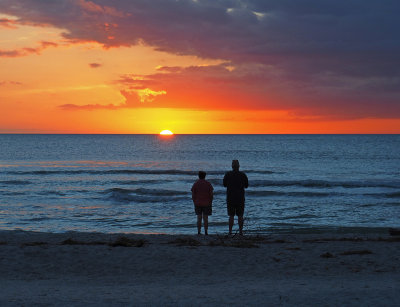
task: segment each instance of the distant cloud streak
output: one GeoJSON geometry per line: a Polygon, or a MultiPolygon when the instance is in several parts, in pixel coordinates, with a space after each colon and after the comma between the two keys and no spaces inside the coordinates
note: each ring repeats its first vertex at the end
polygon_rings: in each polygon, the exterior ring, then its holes
{"type": "Polygon", "coordinates": [[[89,63],[89,66],[92,68],[98,68],[102,66],[102,64],[98,63],[89,63]]]}
{"type": "Polygon", "coordinates": [[[40,54],[43,50],[48,48],[51,47],[57,47],[58,45],[57,43],[45,41],[42,41],[39,46],[35,47],[28,47],[12,50],[0,50],[0,57],[20,57],[27,56],[33,54],[40,54]]]}
{"type": "Polygon", "coordinates": [[[18,86],[23,85],[21,82],[15,81],[0,81],[0,86],[13,85],[11,86],[16,85],[18,86]]]}
{"type": "Polygon", "coordinates": [[[114,110],[122,108],[122,106],[118,106],[110,104],[109,105],[93,104],[82,105],[70,104],[65,104],[58,107],[65,110],[90,110],[88,111],[102,109],[110,110],[114,110]]]}

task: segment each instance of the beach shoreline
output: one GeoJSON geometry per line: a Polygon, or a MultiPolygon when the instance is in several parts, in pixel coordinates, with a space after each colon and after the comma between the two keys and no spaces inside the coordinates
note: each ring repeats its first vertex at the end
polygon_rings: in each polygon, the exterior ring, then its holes
{"type": "Polygon", "coordinates": [[[62,305],[192,305],[255,305],[262,304],[285,305],[361,305],[396,306],[400,299],[400,239],[396,236],[377,234],[275,234],[261,236],[253,235],[229,238],[223,235],[206,236],[81,233],[70,232],[57,234],[20,231],[0,231],[0,265],[1,275],[0,305],[7,306],[39,304],[62,305]]]}

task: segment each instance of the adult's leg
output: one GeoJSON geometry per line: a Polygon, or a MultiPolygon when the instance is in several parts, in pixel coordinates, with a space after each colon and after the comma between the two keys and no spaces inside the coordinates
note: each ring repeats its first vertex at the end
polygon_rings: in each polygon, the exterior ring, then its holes
{"type": "Polygon", "coordinates": [[[197,216],[197,224],[198,234],[201,234],[201,229],[202,219],[202,215],[200,214],[198,215],[197,216]]]}
{"type": "Polygon", "coordinates": [[[229,218],[229,235],[232,235],[232,230],[234,222],[235,211],[235,207],[231,204],[227,203],[227,211],[229,218]]]}
{"type": "Polygon", "coordinates": [[[240,235],[244,234],[243,233],[243,227],[244,221],[243,216],[238,216],[239,232],[240,235]]]}
{"type": "Polygon", "coordinates": [[[208,235],[208,215],[207,215],[203,213],[204,227],[205,235],[208,235]]]}
{"type": "Polygon", "coordinates": [[[230,235],[232,234],[232,230],[234,222],[234,216],[229,216],[229,235],[230,235]]]}

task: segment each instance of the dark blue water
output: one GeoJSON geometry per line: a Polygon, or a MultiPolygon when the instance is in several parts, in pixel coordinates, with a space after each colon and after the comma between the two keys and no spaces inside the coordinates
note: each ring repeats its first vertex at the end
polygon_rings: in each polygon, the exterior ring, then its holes
{"type": "Polygon", "coordinates": [[[400,135],[176,135],[172,137],[162,137],[155,135],[0,135],[0,229],[18,229],[55,232],[76,231],[164,233],[195,233],[195,219],[190,191],[199,169],[208,172],[207,178],[216,189],[209,232],[226,233],[225,190],[222,185],[223,174],[230,168],[232,159],[239,159],[243,170],[248,174],[250,186],[246,193],[245,229],[249,232],[294,231],[317,231],[323,229],[362,229],[400,227],[400,135]]]}

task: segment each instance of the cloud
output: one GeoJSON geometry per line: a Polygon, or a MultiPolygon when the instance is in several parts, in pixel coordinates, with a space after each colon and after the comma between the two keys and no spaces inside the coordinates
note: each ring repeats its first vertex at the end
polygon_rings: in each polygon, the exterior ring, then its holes
{"type": "Polygon", "coordinates": [[[41,44],[41,48],[42,50],[50,47],[58,47],[59,45],[58,43],[46,41],[42,41],[41,44]]]}
{"type": "Polygon", "coordinates": [[[15,25],[18,23],[14,20],[6,18],[0,18],[0,29],[1,27],[11,29],[16,29],[19,28],[15,25]]]}
{"type": "MultiPolygon", "coordinates": [[[[384,79],[359,79],[355,77],[344,79],[334,74],[311,76],[306,79],[290,78],[284,70],[280,70],[270,66],[256,64],[250,65],[238,65],[232,70],[228,62],[221,65],[181,67],[159,67],[157,73],[150,75],[123,75],[115,83],[129,90],[151,87],[155,90],[163,89],[167,92],[165,96],[158,97],[154,104],[147,104],[148,107],[183,108],[198,109],[247,109],[260,110],[264,109],[277,110],[290,110],[294,114],[304,117],[307,113],[332,118],[352,118],[376,116],[383,117],[392,117],[398,114],[398,100],[394,99],[400,92],[399,80],[389,83],[384,79]],[[377,105],[375,100],[379,88],[386,88],[380,93],[381,105],[377,105]],[[186,103],[191,100],[191,104],[186,103]],[[380,107],[385,104],[385,108],[380,107]]],[[[129,101],[129,96],[125,92],[124,97],[129,101]]],[[[130,103],[129,107],[135,107],[135,103],[130,103]]]]}
{"type": "Polygon", "coordinates": [[[18,49],[10,50],[0,50],[0,57],[20,57],[27,56],[32,54],[36,54],[39,55],[43,50],[48,48],[51,47],[57,47],[58,45],[57,43],[45,41],[41,41],[38,47],[27,47],[18,49]]]}
{"type": "MultiPolygon", "coordinates": [[[[357,116],[400,116],[400,71],[397,66],[400,61],[400,38],[398,34],[400,1],[387,0],[383,3],[375,0],[298,0],[207,0],[203,1],[183,0],[123,0],[119,1],[105,0],[84,1],[80,0],[46,1],[38,0],[1,0],[0,11],[19,18],[17,22],[35,24],[49,24],[65,30],[64,37],[73,41],[97,41],[107,48],[133,45],[144,43],[162,51],[178,54],[187,54],[205,58],[222,59],[241,69],[232,72],[234,76],[219,81],[214,77],[215,83],[243,81],[254,82],[258,85],[247,95],[256,102],[241,101],[242,106],[251,105],[269,107],[276,105],[325,113],[343,108],[343,112],[357,116]],[[255,74],[242,67],[256,67],[255,74]]],[[[173,94],[168,88],[154,89],[158,82],[164,81],[159,75],[143,80],[134,80],[134,89],[166,90],[168,94],[156,99],[164,101],[173,94]]],[[[0,51],[1,56],[19,56],[30,53],[26,50],[0,51]]],[[[159,72],[182,75],[178,68],[165,68],[171,70],[159,72]]],[[[186,77],[193,76],[196,72],[187,70],[183,73],[186,77]]],[[[225,84],[220,89],[231,89],[225,84]]],[[[222,96],[231,97],[229,91],[222,96]]],[[[250,85],[242,85],[243,90],[250,85]]]]}
{"type": "Polygon", "coordinates": [[[0,57],[18,57],[23,56],[27,54],[29,53],[23,52],[23,50],[0,50],[0,57]]]}
{"type": "Polygon", "coordinates": [[[247,61],[269,61],[268,57],[275,55],[297,55],[301,53],[313,53],[333,55],[337,52],[394,51],[399,50],[400,44],[396,29],[400,24],[396,11],[400,8],[400,4],[394,0],[387,0],[384,5],[373,0],[366,0],[361,3],[357,0],[327,0],[322,3],[318,0],[303,0],[294,2],[287,0],[244,0],[240,1],[228,0],[203,1],[181,0],[152,0],[121,1],[103,0],[90,1],[78,0],[69,0],[48,2],[37,0],[3,0],[0,4],[0,9],[6,13],[18,16],[20,22],[43,23],[50,24],[68,30],[65,34],[69,38],[98,41],[108,46],[133,45],[143,41],[159,49],[181,54],[192,54],[207,57],[247,61]],[[107,32],[112,32],[114,39],[110,40],[107,32]]]}
{"type": "Polygon", "coordinates": [[[152,90],[148,88],[138,89],[132,89],[121,90],[121,95],[125,98],[125,102],[119,105],[109,104],[105,105],[101,104],[85,104],[87,105],[68,104],[60,105],[59,108],[66,110],[97,110],[101,109],[114,110],[120,109],[131,108],[146,107],[146,104],[154,101],[157,96],[161,96],[166,94],[167,92],[163,90],[157,91],[152,90]]]}
{"type": "Polygon", "coordinates": [[[284,72],[260,65],[237,65],[233,71],[227,62],[219,65],[180,67],[159,67],[156,74],[146,75],[124,74],[112,83],[121,89],[120,93],[125,98],[125,102],[119,105],[72,105],[62,106],[63,109],[74,110],[116,109],[127,108],[176,108],[180,109],[215,110],[288,110],[294,115],[302,118],[311,116],[321,119],[353,119],[363,117],[392,117],[397,116],[397,101],[391,101],[390,90],[399,92],[398,84],[386,85],[388,96],[384,102],[385,108],[377,107],[374,98],[369,97],[368,87],[375,93],[384,81],[375,79],[364,83],[359,81],[338,79],[335,75],[318,76],[320,87],[308,85],[314,80],[290,80],[284,72]],[[357,87],[348,85],[359,82],[357,87]]]}
{"type": "Polygon", "coordinates": [[[123,11],[119,11],[115,8],[111,6],[105,6],[99,5],[92,1],[78,0],[77,5],[79,6],[85,11],[89,13],[107,15],[115,17],[123,17],[126,15],[123,11]]]}
{"type": "Polygon", "coordinates": [[[167,94],[167,93],[165,90],[155,91],[148,88],[143,88],[145,89],[134,90],[137,94],[139,97],[139,98],[142,103],[154,101],[155,97],[167,94]]]}
{"type": "Polygon", "coordinates": [[[92,68],[98,68],[102,66],[102,64],[98,63],[89,63],[89,66],[92,68]]]}
{"type": "Polygon", "coordinates": [[[0,50],[0,57],[21,57],[26,56],[32,54],[40,54],[40,52],[44,49],[39,47],[36,48],[26,47],[24,48],[12,50],[0,50]]]}
{"type": "Polygon", "coordinates": [[[16,86],[24,85],[21,82],[17,81],[0,81],[0,86],[5,86],[9,85],[13,86],[17,85],[16,86]]]}
{"type": "Polygon", "coordinates": [[[114,110],[122,108],[121,106],[118,106],[110,104],[106,105],[96,104],[78,105],[74,104],[65,104],[59,106],[60,109],[69,110],[94,110],[103,109],[110,110],[114,110]]]}

